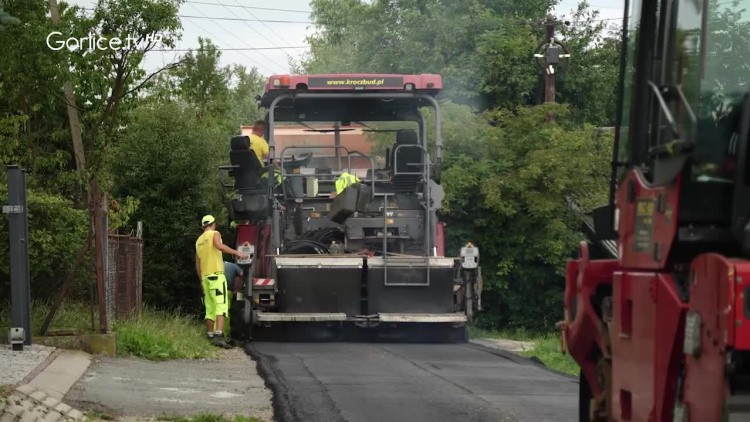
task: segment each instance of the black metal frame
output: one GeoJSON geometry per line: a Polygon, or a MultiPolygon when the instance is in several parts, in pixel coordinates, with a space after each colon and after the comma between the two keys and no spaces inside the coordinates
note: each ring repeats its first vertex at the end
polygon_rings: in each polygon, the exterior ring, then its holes
{"type": "MultiPolygon", "coordinates": [[[[415,109],[421,101],[430,105],[434,108],[436,116],[435,121],[436,132],[435,149],[435,165],[439,168],[442,157],[442,144],[440,106],[437,100],[430,94],[418,92],[409,93],[367,92],[327,93],[295,92],[290,92],[275,96],[268,108],[268,112],[266,120],[270,162],[268,180],[269,198],[273,198],[273,180],[275,149],[274,128],[276,121],[276,107],[285,100],[308,99],[325,99],[336,100],[359,99],[401,100],[413,100],[415,109]]],[[[430,258],[432,249],[433,227],[433,212],[431,201],[430,182],[432,165],[427,147],[426,124],[425,117],[417,110],[413,110],[417,119],[400,119],[404,121],[416,121],[420,130],[420,145],[397,145],[394,150],[394,158],[400,147],[419,147],[423,152],[426,158],[423,167],[423,171],[418,174],[424,178],[425,184],[424,201],[426,205],[424,234],[427,263],[427,285],[429,285],[430,273],[430,258]]],[[[387,285],[387,233],[388,229],[387,220],[387,194],[384,194],[384,209],[383,213],[384,223],[384,247],[383,251],[385,267],[384,272],[384,280],[387,285]]],[[[282,242],[277,213],[273,211],[273,226],[272,241],[278,250],[282,242]]],[[[280,157],[283,173],[283,156],[285,151],[290,148],[285,148],[280,157]]],[[[374,179],[374,165],[373,161],[373,179],[374,179]]],[[[375,181],[373,180],[373,196],[375,181]]],[[[412,174],[400,172],[400,174],[412,174]]]]}

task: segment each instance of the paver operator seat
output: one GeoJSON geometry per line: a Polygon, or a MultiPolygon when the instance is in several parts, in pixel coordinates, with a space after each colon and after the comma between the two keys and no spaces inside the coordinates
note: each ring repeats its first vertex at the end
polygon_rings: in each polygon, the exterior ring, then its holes
{"type": "Polygon", "coordinates": [[[254,188],[258,188],[261,177],[263,171],[263,167],[254,151],[249,148],[250,144],[250,137],[246,136],[236,136],[232,137],[231,142],[230,161],[233,166],[237,166],[233,169],[233,173],[235,182],[234,188],[243,193],[248,192],[254,188]]]}
{"type": "Polygon", "coordinates": [[[234,178],[234,187],[240,195],[238,199],[233,199],[226,202],[230,220],[265,220],[268,203],[267,186],[262,183],[262,176],[266,171],[254,151],[250,149],[250,138],[246,136],[233,136],[231,140],[230,160],[231,166],[231,172],[234,178]]]}

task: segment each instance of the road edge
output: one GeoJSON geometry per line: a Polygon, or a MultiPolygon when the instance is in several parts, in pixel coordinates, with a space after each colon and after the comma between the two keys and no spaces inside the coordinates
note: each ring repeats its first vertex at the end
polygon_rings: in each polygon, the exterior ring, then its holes
{"type": "Polygon", "coordinates": [[[465,343],[468,346],[484,352],[508,359],[518,364],[530,364],[549,372],[562,376],[578,384],[580,379],[576,376],[551,368],[544,364],[523,356],[505,350],[492,348],[469,341],[465,343]]]}
{"type": "Polygon", "coordinates": [[[271,362],[272,359],[258,351],[251,342],[245,342],[242,347],[245,353],[255,361],[258,374],[263,380],[266,388],[270,390],[272,394],[273,421],[278,422],[296,422],[300,419],[294,412],[287,391],[284,387],[285,382],[283,376],[276,370],[271,362]]]}
{"type": "Polygon", "coordinates": [[[17,387],[28,384],[38,375],[48,367],[64,350],[59,348],[55,348],[47,357],[46,359],[30,372],[20,381],[14,385],[17,387]]]}

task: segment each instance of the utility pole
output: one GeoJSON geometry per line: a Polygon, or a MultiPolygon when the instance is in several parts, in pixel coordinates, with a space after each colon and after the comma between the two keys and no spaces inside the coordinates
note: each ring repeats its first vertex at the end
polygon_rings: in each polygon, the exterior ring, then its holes
{"type": "MultiPolygon", "coordinates": [[[[544,69],[545,79],[545,103],[555,103],[555,96],[556,74],[560,69],[565,67],[561,62],[562,58],[569,59],[570,55],[565,45],[555,40],[555,27],[562,22],[557,21],[553,15],[549,12],[543,24],[545,28],[545,38],[543,42],[538,45],[534,53],[534,58],[537,66],[540,70],[544,69]]],[[[546,117],[549,122],[554,119],[551,114],[546,117]]],[[[563,24],[570,25],[567,21],[563,24]]]]}
{"type": "Polygon", "coordinates": [[[31,334],[30,274],[28,249],[29,243],[26,186],[26,171],[15,166],[7,166],[8,192],[9,204],[2,207],[3,214],[9,214],[9,238],[11,293],[11,328],[9,334],[9,339],[13,350],[23,351],[24,345],[31,345],[31,334]]]}
{"type": "Polygon", "coordinates": [[[546,57],[546,64],[545,71],[546,75],[545,84],[545,103],[555,103],[555,66],[559,61],[559,50],[550,48],[553,44],[555,27],[556,23],[553,15],[549,13],[545,21],[546,37],[545,41],[548,45],[546,57]],[[552,55],[553,51],[557,54],[552,55]]]}
{"type": "MultiPolygon", "coordinates": [[[[85,157],[82,139],[80,122],[78,114],[78,109],[76,105],[73,87],[71,82],[66,78],[63,87],[73,146],[74,155],[79,176],[79,180],[82,188],[84,187],[85,179],[85,157]]],[[[57,0],[49,0],[51,19],[54,25],[59,25],[60,21],[60,15],[57,0]]]]}

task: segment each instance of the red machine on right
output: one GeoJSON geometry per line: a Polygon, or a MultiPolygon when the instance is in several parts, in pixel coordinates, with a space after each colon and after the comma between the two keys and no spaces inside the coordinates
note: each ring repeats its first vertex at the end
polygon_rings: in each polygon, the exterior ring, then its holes
{"type": "Polygon", "coordinates": [[[609,205],[594,210],[588,225],[592,228],[590,241],[581,244],[579,259],[568,263],[565,299],[565,319],[561,324],[564,348],[580,365],[580,421],[636,421],[673,422],[750,421],[750,157],[747,152],[750,125],[750,0],[625,0],[618,112],[609,205]]]}

